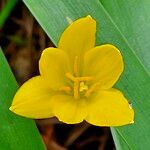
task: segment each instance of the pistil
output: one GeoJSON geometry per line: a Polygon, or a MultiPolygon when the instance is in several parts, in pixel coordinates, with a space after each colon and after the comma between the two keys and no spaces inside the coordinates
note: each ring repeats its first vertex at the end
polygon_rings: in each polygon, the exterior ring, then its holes
{"type": "Polygon", "coordinates": [[[87,91],[88,90],[88,86],[83,82],[80,82],[80,86],[79,90],[80,92],[87,91]]]}

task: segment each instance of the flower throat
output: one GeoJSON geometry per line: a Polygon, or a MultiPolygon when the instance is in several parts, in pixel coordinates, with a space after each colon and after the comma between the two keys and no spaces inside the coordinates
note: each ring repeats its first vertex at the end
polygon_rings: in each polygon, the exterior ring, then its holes
{"type": "Polygon", "coordinates": [[[73,93],[75,99],[79,99],[81,94],[83,94],[84,91],[84,96],[89,97],[91,93],[92,93],[95,88],[95,86],[94,85],[89,88],[87,84],[85,83],[92,80],[94,78],[89,76],[79,77],[78,74],[78,56],[76,56],[74,60],[73,73],[72,75],[70,72],[68,72],[65,74],[67,78],[73,82],[73,89],[71,87],[67,86],[62,87],[61,90],[62,91],[68,92],[72,90],[73,90],[73,93]]]}

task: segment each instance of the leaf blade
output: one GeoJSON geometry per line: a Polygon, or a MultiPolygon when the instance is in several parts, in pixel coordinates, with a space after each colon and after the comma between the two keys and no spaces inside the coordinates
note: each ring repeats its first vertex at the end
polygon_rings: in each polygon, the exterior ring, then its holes
{"type": "Polygon", "coordinates": [[[115,23],[116,25],[127,40],[129,44],[134,50],[135,54],[139,57],[139,59],[149,74],[150,72],[150,63],[149,61],[150,51],[147,51],[147,48],[150,47],[150,42],[149,44],[150,38],[149,33],[150,19],[149,10],[150,6],[150,2],[146,0],[141,1],[139,0],[135,1],[125,0],[118,1],[116,0],[112,1],[106,0],[99,0],[101,4],[110,16],[115,23]]]}
{"type": "Polygon", "coordinates": [[[0,123],[1,121],[0,130],[1,130],[0,137],[0,147],[4,149],[5,150],[9,149],[22,150],[31,149],[36,148],[34,149],[45,150],[44,145],[41,140],[40,136],[38,132],[35,124],[32,120],[21,117],[18,116],[9,111],[9,107],[11,104],[12,99],[18,87],[17,82],[16,82],[12,73],[9,68],[9,66],[6,61],[1,49],[0,50],[0,123]]]}

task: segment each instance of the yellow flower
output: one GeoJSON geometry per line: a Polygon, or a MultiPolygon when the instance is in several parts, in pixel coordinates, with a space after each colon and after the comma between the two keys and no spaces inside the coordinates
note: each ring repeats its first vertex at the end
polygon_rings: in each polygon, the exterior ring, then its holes
{"type": "Polygon", "coordinates": [[[85,120],[93,125],[104,126],[118,126],[133,123],[134,117],[134,112],[126,99],[120,91],[112,87],[120,77],[124,66],[122,57],[120,51],[115,46],[108,44],[94,47],[95,43],[96,22],[92,17],[88,16],[87,17],[79,19],[71,24],[63,33],[61,37],[57,48],[50,47],[44,50],[40,59],[39,64],[40,75],[29,80],[19,89],[14,97],[12,105],[10,108],[11,111],[22,116],[38,119],[43,118],[47,118],[55,116],[61,121],[70,124],[79,123],[85,120]]]}

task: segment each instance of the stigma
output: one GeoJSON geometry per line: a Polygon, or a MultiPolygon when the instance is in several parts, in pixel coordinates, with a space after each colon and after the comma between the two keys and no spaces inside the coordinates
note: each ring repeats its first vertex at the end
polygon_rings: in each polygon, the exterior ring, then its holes
{"type": "Polygon", "coordinates": [[[84,82],[80,82],[79,91],[81,92],[89,90],[88,89],[88,84],[87,86],[84,82]]]}

